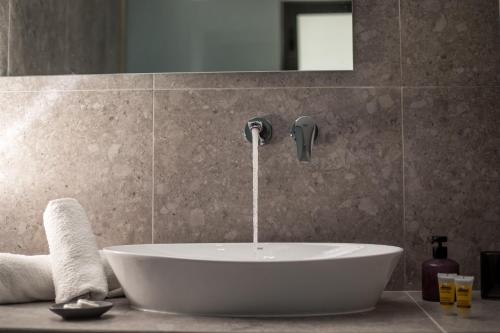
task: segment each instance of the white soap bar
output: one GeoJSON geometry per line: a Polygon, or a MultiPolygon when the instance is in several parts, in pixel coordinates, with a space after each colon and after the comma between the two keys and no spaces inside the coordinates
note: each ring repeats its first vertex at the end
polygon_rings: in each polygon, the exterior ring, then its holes
{"type": "Polygon", "coordinates": [[[83,299],[79,299],[77,302],[77,303],[80,307],[81,308],[90,308],[99,307],[99,304],[90,300],[83,299]]]}
{"type": "Polygon", "coordinates": [[[84,299],[80,299],[75,303],[68,303],[63,306],[64,309],[77,309],[90,308],[99,307],[99,304],[95,302],[88,300],[84,299]]]}
{"type": "Polygon", "coordinates": [[[64,304],[63,308],[66,309],[79,309],[82,307],[79,304],[75,303],[66,303],[68,304],[64,304]]]}

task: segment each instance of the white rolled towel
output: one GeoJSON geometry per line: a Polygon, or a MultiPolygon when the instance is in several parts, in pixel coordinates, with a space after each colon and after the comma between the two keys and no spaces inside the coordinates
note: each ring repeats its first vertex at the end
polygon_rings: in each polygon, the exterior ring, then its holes
{"type": "Polygon", "coordinates": [[[63,303],[81,297],[97,300],[101,300],[105,298],[108,292],[108,287],[103,267],[101,264],[96,241],[86,214],[83,208],[76,199],[64,198],[50,201],[43,214],[44,226],[48,242],[56,299],[56,303],[63,303]]]}
{"type": "Polygon", "coordinates": [[[18,303],[53,300],[55,295],[51,268],[48,255],[27,256],[23,255],[6,253],[0,253],[0,304],[18,303]]]}
{"type": "MultiPolygon", "coordinates": [[[[55,299],[55,294],[50,257],[49,255],[41,255],[29,256],[17,254],[4,253],[0,253],[0,304],[23,303],[37,301],[51,301],[55,299]]],[[[100,260],[106,275],[109,291],[107,297],[111,298],[124,296],[120,285],[109,264],[103,252],[100,250],[100,260]]]]}

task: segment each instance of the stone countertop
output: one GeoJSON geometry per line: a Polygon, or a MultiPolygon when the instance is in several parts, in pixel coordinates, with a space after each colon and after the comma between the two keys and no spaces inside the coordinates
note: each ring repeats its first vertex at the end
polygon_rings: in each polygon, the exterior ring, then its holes
{"type": "Polygon", "coordinates": [[[295,318],[226,318],[160,314],[137,311],[130,309],[125,298],[112,300],[115,306],[99,320],[77,321],[64,321],[48,310],[48,302],[0,306],[0,332],[165,332],[223,332],[260,332],[265,333],[276,332],[311,333],[332,332],[358,333],[395,332],[399,333],[412,332],[489,332],[500,332],[500,301],[482,301],[476,292],[473,307],[473,315],[468,319],[442,315],[438,303],[421,302],[420,292],[385,292],[376,309],[366,313],[325,317],[295,318]]]}

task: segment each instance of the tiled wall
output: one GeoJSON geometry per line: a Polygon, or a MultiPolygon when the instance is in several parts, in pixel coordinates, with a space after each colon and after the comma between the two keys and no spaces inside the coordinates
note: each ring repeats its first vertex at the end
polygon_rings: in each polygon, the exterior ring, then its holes
{"type": "Polygon", "coordinates": [[[242,137],[243,125],[252,116],[267,116],[274,125],[273,143],[260,149],[260,204],[261,240],[270,241],[370,242],[403,246],[406,252],[388,288],[394,289],[419,289],[420,263],[430,256],[429,237],[434,234],[448,234],[450,255],[460,262],[463,273],[479,275],[479,250],[500,249],[500,43],[497,0],[354,0],[355,26],[355,72],[116,75],[33,77],[0,77],[0,250],[33,254],[46,251],[41,215],[48,199],[73,195],[85,205],[101,246],[126,243],[251,241],[251,147],[242,137]],[[287,132],[292,121],[301,114],[313,115],[321,131],[310,165],[297,162],[294,144],[287,132]]]}

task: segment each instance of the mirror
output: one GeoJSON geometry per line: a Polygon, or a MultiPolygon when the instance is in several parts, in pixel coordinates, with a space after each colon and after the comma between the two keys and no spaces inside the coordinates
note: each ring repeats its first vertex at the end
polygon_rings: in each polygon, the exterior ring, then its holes
{"type": "Polygon", "coordinates": [[[56,0],[47,5],[42,3],[35,7],[31,1],[22,2],[26,8],[16,9],[31,20],[23,22],[11,21],[11,38],[18,39],[10,41],[12,61],[9,70],[9,75],[87,74],[113,73],[203,72],[243,71],[314,71],[353,70],[353,29],[351,1],[339,0],[112,0],[78,1],[56,0]]]}
{"type": "Polygon", "coordinates": [[[189,72],[309,70],[353,70],[352,6],[350,2],[340,1],[325,1],[237,0],[127,0],[126,46],[126,72],[189,72]]]}

